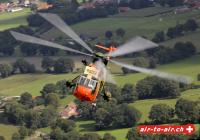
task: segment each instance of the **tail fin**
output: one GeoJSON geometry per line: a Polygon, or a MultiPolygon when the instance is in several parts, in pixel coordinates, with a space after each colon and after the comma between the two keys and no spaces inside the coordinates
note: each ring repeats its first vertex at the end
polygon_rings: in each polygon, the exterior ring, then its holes
{"type": "Polygon", "coordinates": [[[118,48],[116,48],[112,46],[109,47],[109,48],[99,45],[94,45],[99,48],[100,48],[109,52],[112,52],[116,50],[118,48]]]}

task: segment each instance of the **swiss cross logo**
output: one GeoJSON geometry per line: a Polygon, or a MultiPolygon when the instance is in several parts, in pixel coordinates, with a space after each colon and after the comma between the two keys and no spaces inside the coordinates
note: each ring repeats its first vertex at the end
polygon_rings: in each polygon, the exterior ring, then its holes
{"type": "Polygon", "coordinates": [[[194,125],[189,125],[191,124],[187,125],[186,130],[188,134],[190,134],[194,133],[195,129],[194,125]]]}
{"type": "Polygon", "coordinates": [[[190,124],[186,125],[144,125],[138,126],[138,129],[139,133],[150,134],[183,134],[190,135],[194,133],[195,133],[195,126],[193,124],[190,124]]]}

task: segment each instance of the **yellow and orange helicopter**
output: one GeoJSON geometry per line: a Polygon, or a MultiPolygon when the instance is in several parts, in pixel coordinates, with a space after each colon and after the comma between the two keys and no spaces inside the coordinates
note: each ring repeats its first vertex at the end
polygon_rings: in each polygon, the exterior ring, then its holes
{"type": "Polygon", "coordinates": [[[139,67],[127,64],[113,60],[113,58],[120,56],[126,55],[132,53],[141,51],[155,47],[158,47],[158,44],[148,40],[141,37],[136,37],[132,39],[126,43],[117,47],[111,46],[108,48],[100,45],[96,45],[96,47],[103,49],[108,52],[104,54],[98,52],[96,53],[65,23],[58,15],[50,13],[39,13],[39,15],[45,19],[54,26],[61,31],[85,48],[89,53],[87,53],[68,47],[46,40],[36,37],[20,33],[13,31],[11,31],[12,36],[17,40],[29,43],[32,43],[44,46],[46,46],[76,53],[90,57],[92,57],[92,62],[88,63],[86,60],[82,60],[82,63],[86,66],[84,72],[70,82],[68,81],[65,85],[73,89],[73,95],[82,101],[87,101],[93,103],[95,102],[98,95],[104,90],[103,94],[104,100],[110,100],[111,96],[109,92],[105,92],[104,88],[105,82],[115,83],[107,67],[109,61],[119,66],[124,67],[128,69],[144,73],[179,82],[184,83],[190,83],[190,78],[186,76],[171,74],[159,71],[146,68],[139,67]]]}

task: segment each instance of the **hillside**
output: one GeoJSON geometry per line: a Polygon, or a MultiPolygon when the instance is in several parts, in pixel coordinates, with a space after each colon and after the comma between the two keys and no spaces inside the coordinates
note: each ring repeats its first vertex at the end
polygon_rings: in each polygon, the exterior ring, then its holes
{"type": "MultiPolygon", "coordinates": [[[[199,21],[200,10],[186,13],[174,15],[172,11],[175,8],[152,7],[139,10],[134,10],[105,18],[90,20],[73,25],[72,28],[79,33],[86,33],[94,36],[98,36],[100,41],[104,40],[104,31],[109,30],[115,31],[118,28],[123,28],[127,31],[124,40],[127,40],[137,35],[145,36],[149,38],[153,37],[155,33],[162,30],[166,31],[169,27],[173,27],[178,23],[182,23],[191,17],[195,18],[199,21]]],[[[0,96],[13,96],[20,95],[25,92],[28,92],[35,96],[41,95],[40,91],[46,83],[55,83],[60,80],[66,79],[67,80],[71,80],[81,73],[59,74],[47,74],[41,73],[39,74],[22,74],[14,75],[4,79],[0,79],[0,96]]],[[[200,54],[193,56],[193,57],[177,61],[170,64],[160,65],[156,69],[168,72],[189,76],[193,79],[193,84],[200,85],[200,81],[197,81],[197,76],[200,72],[200,54]]],[[[150,109],[154,104],[163,103],[173,107],[179,98],[183,98],[191,100],[198,100],[200,97],[200,89],[191,89],[184,92],[182,92],[180,97],[175,99],[157,99],[139,100],[128,105],[133,106],[142,112],[142,117],[139,122],[149,121],[148,116],[150,109]]],[[[76,129],[82,133],[91,132],[96,132],[101,135],[105,133],[110,133],[115,136],[119,140],[124,140],[129,128],[112,130],[95,131],[94,125],[95,121],[88,121],[78,120],[76,123],[77,127],[76,129]]],[[[14,13],[17,15],[9,15],[9,13],[0,14],[0,31],[6,29],[13,27],[16,27],[22,24],[27,24],[25,18],[30,13],[29,9],[24,10],[26,11],[14,13]]],[[[113,74],[113,77],[121,88],[124,84],[129,83],[136,85],[139,80],[144,79],[147,75],[141,73],[133,74],[123,75],[120,67],[109,63],[109,68],[113,74]]],[[[171,47],[178,41],[189,41],[193,42],[200,52],[200,42],[199,38],[200,34],[200,29],[195,32],[190,32],[183,36],[163,42],[164,46],[171,47]]],[[[6,139],[10,140],[12,134],[17,131],[18,127],[12,125],[2,124],[0,121],[0,135],[4,135],[6,139]]],[[[28,61],[36,65],[37,70],[41,70],[41,62],[42,57],[39,57],[24,57],[28,61]]],[[[62,33],[54,28],[52,29],[42,35],[48,38],[62,36],[62,33]]],[[[75,99],[73,95],[69,95],[60,101],[60,106],[63,107],[75,99]]],[[[18,57],[5,57],[0,59],[0,63],[13,63],[18,57]]],[[[75,62],[77,68],[82,68],[81,57],[72,56],[74,57],[66,56],[72,58],[75,62]]],[[[119,60],[120,61],[128,63],[132,63],[132,58],[120,59],[119,60]]],[[[39,131],[46,132],[50,132],[50,127],[39,129],[39,131]]],[[[195,126],[200,127],[199,123],[195,126]]],[[[53,57],[55,60],[57,57],[53,57]]]]}
{"type": "MultiPolygon", "coordinates": [[[[200,11],[195,11],[189,12],[182,14],[176,14],[176,15],[172,12],[167,13],[163,14],[154,14],[157,13],[161,13],[164,11],[170,11],[173,9],[169,8],[170,9],[159,7],[150,7],[152,8],[147,8],[140,10],[132,10],[128,12],[119,14],[117,15],[111,16],[107,18],[94,19],[79,23],[72,26],[72,27],[76,32],[80,34],[82,33],[86,33],[93,36],[97,36],[99,40],[103,41],[105,31],[109,30],[114,31],[118,28],[124,28],[126,32],[125,39],[126,40],[138,35],[143,36],[145,36],[151,39],[157,31],[166,30],[170,27],[174,27],[177,23],[182,23],[186,21],[188,19],[192,17],[198,19],[199,19],[199,17],[200,11]],[[148,16],[148,15],[152,15],[153,16],[148,16]]],[[[49,38],[55,37],[62,36],[64,35],[61,32],[54,28],[53,28],[42,35],[49,38]]]]}
{"type": "Polygon", "coordinates": [[[8,29],[17,27],[21,25],[27,25],[27,21],[26,19],[27,17],[31,12],[29,8],[26,8],[21,11],[13,13],[8,13],[6,12],[0,13],[0,31],[2,31],[8,29]]]}

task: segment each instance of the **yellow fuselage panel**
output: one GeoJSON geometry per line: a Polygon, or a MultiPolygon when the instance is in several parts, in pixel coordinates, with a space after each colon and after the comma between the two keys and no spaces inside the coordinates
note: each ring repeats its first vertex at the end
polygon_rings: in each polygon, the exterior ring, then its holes
{"type": "Polygon", "coordinates": [[[92,79],[90,78],[94,77],[98,79],[99,75],[99,70],[94,67],[88,66],[86,66],[84,73],[85,74],[88,76],[86,77],[92,79]]]}

